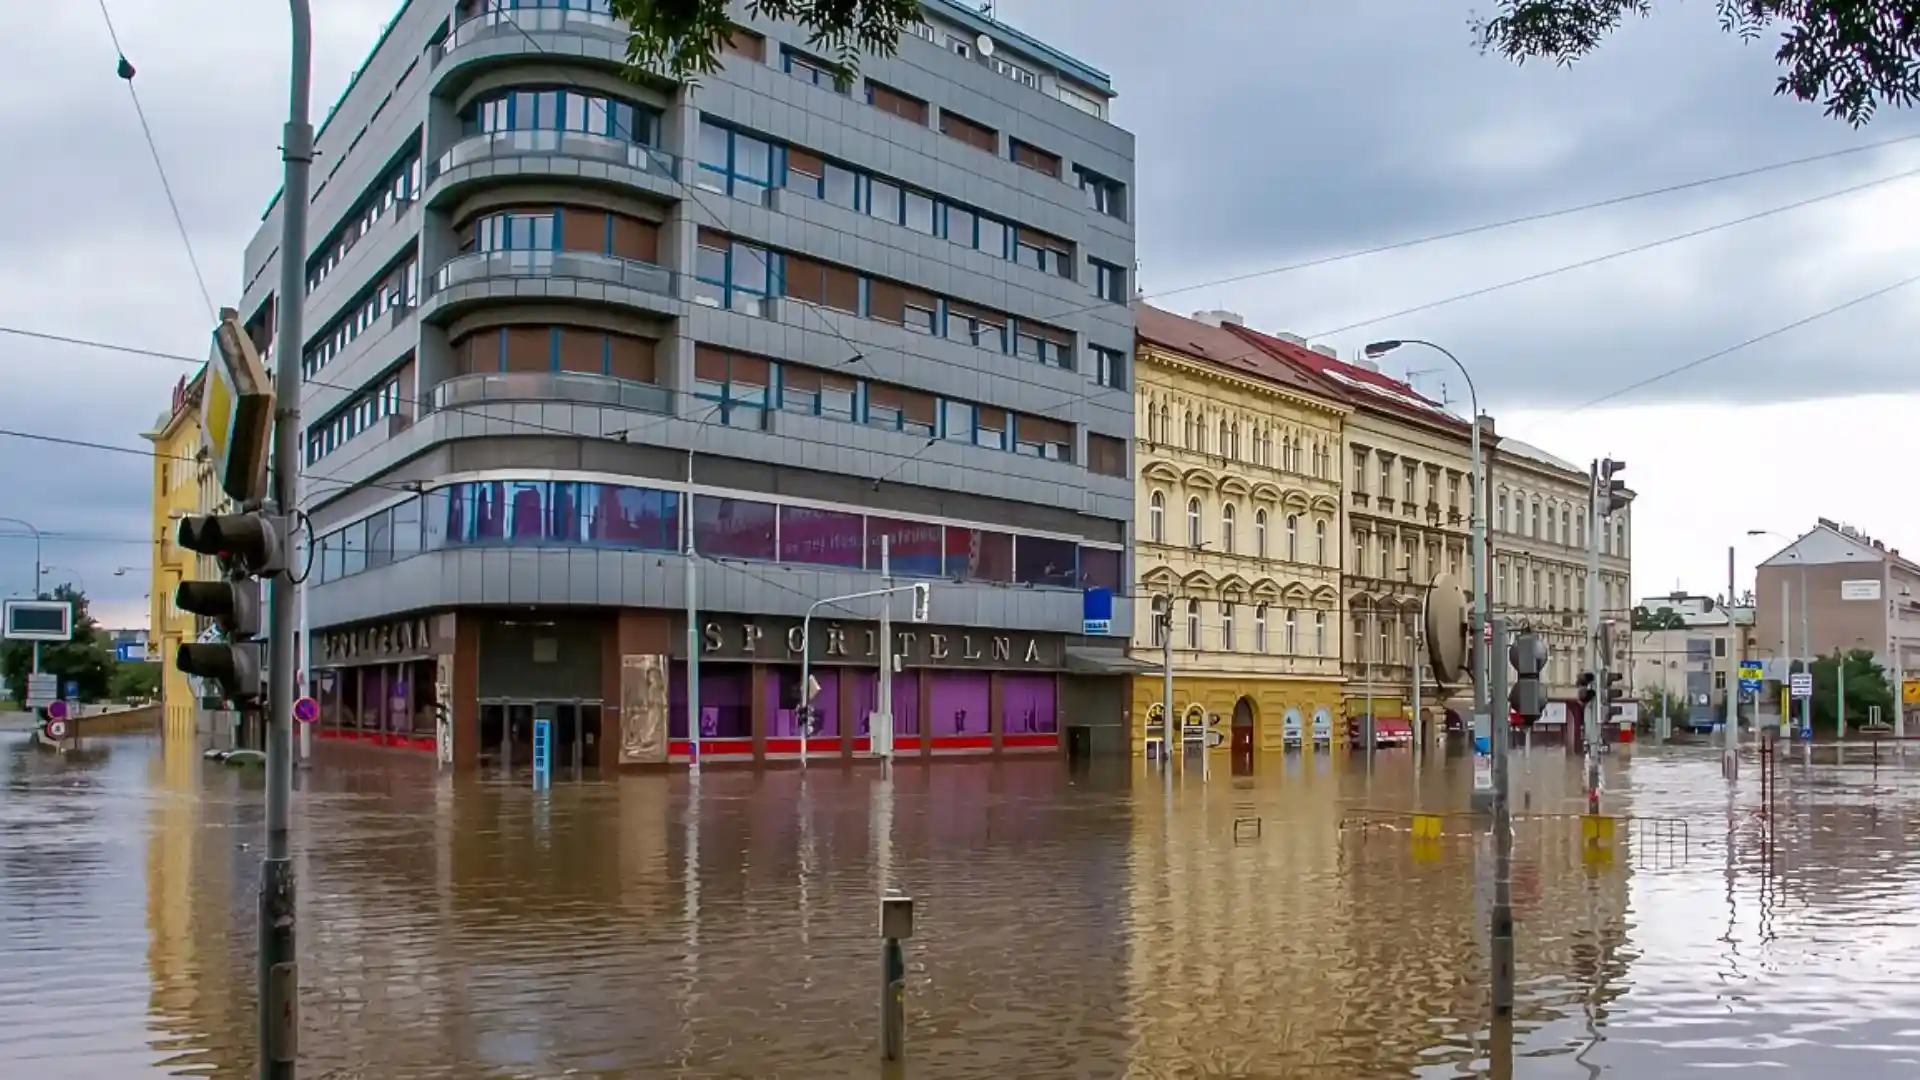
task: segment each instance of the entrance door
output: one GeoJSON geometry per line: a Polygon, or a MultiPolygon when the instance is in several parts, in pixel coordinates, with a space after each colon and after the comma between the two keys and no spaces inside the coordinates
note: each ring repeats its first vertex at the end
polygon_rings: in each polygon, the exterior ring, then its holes
{"type": "Polygon", "coordinates": [[[1230,749],[1235,773],[1251,772],[1255,745],[1255,720],[1253,706],[1249,698],[1241,697],[1235,706],[1232,720],[1230,749]]]}
{"type": "Polygon", "coordinates": [[[506,703],[506,729],[502,752],[502,767],[509,770],[516,767],[530,767],[532,763],[532,736],[534,713],[534,703],[514,701],[506,703]]]}
{"type": "Polygon", "coordinates": [[[502,769],[507,768],[505,736],[506,732],[505,703],[487,702],[480,705],[479,746],[479,759],[482,769],[502,769]]]}
{"type": "Polygon", "coordinates": [[[583,730],[579,718],[580,708],[578,702],[561,702],[554,705],[554,719],[551,768],[553,773],[578,780],[581,766],[581,751],[580,738],[583,730]]]}

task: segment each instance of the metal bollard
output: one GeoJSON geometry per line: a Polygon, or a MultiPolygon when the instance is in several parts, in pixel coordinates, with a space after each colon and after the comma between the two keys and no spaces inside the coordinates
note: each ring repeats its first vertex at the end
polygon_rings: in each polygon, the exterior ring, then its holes
{"type": "Polygon", "coordinates": [[[912,937],[914,920],[913,899],[904,895],[892,893],[881,898],[880,929],[882,940],[881,971],[881,1047],[883,1062],[900,1062],[904,1055],[904,1002],[906,971],[902,941],[912,937]]]}

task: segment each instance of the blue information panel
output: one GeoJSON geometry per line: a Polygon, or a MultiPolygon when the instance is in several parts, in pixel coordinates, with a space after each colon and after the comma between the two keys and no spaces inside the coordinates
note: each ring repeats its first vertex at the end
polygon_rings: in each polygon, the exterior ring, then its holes
{"type": "Polygon", "coordinates": [[[546,787],[550,778],[551,748],[551,733],[552,723],[549,719],[542,718],[534,720],[533,741],[533,778],[535,787],[546,787]]]}

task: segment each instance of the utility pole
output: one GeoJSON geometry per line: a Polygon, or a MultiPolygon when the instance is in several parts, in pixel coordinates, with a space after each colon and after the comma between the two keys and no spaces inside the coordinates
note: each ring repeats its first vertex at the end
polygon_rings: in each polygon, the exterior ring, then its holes
{"type": "Polygon", "coordinates": [[[695,545],[694,510],[694,453],[690,446],[687,452],[686,487],[684,512],[685,530],[684,544],[686,628],[688,729],[690,744],[690,769],[697,771],[700,765],[702,736],[701,727],[700,660],[701,639],[698,615],[698,562],[695,545]]]}
{"type": "Polygon", "coordinates": [[[1163,655],[1163,672],[1162,763],[1165,774],[1164,782],[1168,792],[1172,790],[1173,751],[1175,743],[1174,722],[1174,681],[1172,620],[1173,594],[1163,594],[1159,623],[1161,631],[1163,655]]]}
{"type": "Polygon", "coordinates": [[[1728,551],[1728,604],[1723,607],[1728,619],[1728,632],[1725,716],[1725,736],[1723,750],[1723,774],[1730,780],[1737,778],[1739,730],[1738,705],[1740,690],[1739,667],[1743,651],[1744,635],[1738,625],[1732,598],[1736,597],[1735,582],[1735,548],[1730,545],[1728,551]]]}
{"type": "MultiPolygon", "coordinates": [[[[1507,738],[1494,741],[1494,783],[1495,893],[1491,932],[1491,953],[1493,973],[1493,1011],[1496,1021],[1512,1017],[1515,983],[1511,882],[1512,850],[1509,749],[1507,738]]],[[[1540,677],[1551,656],[1541,637],[1527,629],[1514,637],[1508,649],[1508,628],[1506,618],[1496,618],[1493,625],[1496,661],[1495,677],[1497,685],[1506,683],[1505,668],[1511,663],[1516,675],[1510,694],[1499,696],[1530,727],[1542,714],[1548,695],[1540,677]]]]}
{"type": "MultiPolygon", "coordinates": [[[[283,572],[269,579],[268,714],[265,719],[267,848],[261,881],[258,977],[260,1072],[261,1080],[290,1080],[295,1074],[298,1025],[298,979],[295,948],[296,898],[290,858],[289,818],[292,795],[292,723],[295,625],[294,586],[283,572]]],[[[295,511],[301,462],[300,357],[303,353],[309,176],[314,136],[309,117],[311,66],[311,17],[309,0],[291,0],[289,116],[281,139],[284,168],[275,361],[274,390],[272,496],[282,517],[295,511]]]]}
{"type": "Polygon", "coordinates": [[[875,725],[869,733],[871,750],[890,765],[893,757],[893,641],[890,612],[893,583],[890,567],[890,537],[883,533],[880,537],[880,568],[883,590],[883,596],[878,620],[880,669],[878,675],[876,702],[878,716],[875,725]]]}

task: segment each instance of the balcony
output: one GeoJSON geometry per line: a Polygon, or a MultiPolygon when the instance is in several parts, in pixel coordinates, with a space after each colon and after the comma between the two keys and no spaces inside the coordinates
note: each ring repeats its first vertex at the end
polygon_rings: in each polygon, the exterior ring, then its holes
{"type": "Polygon", "coordinates": [[[606,13],[548,7],[488,11],[463,21],[430,53],[434,93],[449,97],[458,95],[479,75],[527,56],[583,61],[602,69],[619,70],[626,62],[627,27],[606,13]]]}
{"type": "Polygon", "coordinates": [[[536,299],[608,304],[676,317],[681,311],[678,274],[654,264],[591,252],[506,250],[468,253],[446,263],[434,274],[429,295],[422,305],[422,319],[443,319],[478,303],[504,299],[536,299]]]}
{"type": "Polygon", "coordinates": [[[560,401],[668,415],[673,411],[672,392],[664,387],[593,374],[561,372],[513,372],[459,376],[438,384],[433,391],[431,405],[435,411],[466,408],[493,403],[542,402],[560,401]]]}
{"type": "Polygon", "coordinates": [[[515,130],[473,134],[452,145],[428,170],[426,200],[429,206],[443,207],[473,188],[520,178],[537,179],[553,178],[611,185],[629,193],[636,188],[668,200],[678,200],[680,159],[669,152],[630,140],[582,132],[551,130],[515,130]]]}

